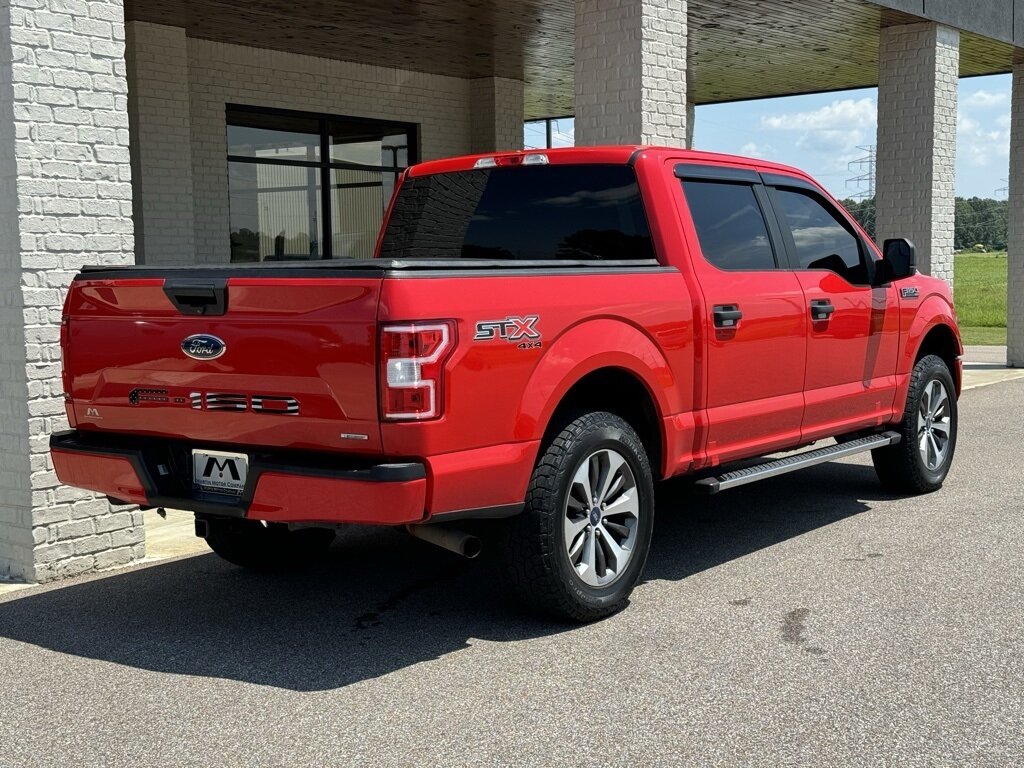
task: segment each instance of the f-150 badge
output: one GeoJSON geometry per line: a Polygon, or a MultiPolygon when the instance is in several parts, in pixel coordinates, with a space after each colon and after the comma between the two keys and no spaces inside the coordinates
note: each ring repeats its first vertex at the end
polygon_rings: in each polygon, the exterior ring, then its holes
{"type": "Polygon", "coordinates": [[[539,347],[542,335],[536,326],[539,321],[539,316],[510,316],[502,320],[486,321],[481,321],[476,324],[476,332],[473,340],[482,341],[501,339],[511,342],[523,342],[518,345],[522,348],[539,347]]]}

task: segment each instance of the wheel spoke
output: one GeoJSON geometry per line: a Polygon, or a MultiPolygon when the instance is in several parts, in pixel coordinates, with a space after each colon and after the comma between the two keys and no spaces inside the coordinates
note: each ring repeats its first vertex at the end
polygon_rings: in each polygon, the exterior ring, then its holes
{"type": "Polygon", "coordinates": [[[604,538],[599,531],[595,530],[594,539],[595,565],[595,574],[599,579],[603,579],[607,576],[608,568],[608,561],[604,542],[604,538]]]}
{"type": "Polygon", "coordinates": [[[591,480],[590,461],[583,464],[577,471],[573,479],[570,497],[580,505],[580,508],[589,513],[594,497],[592,489],[593,487],[591,480]]]}
{"type": "Polygon", "coordinates": [[[596,453],[592,455],[587,463],[588,469],[588,485],[590,504],[597,501],[599,489],[601,484],[601,453],[596,453]]]}
{"type": "Polygon", "coordinates": [[[931,403],[930,387],[924,387],[926,388],[922,391],[921,400],[919,411],[921,417],[925,419],[928,417],[931,412],[931,403]]]}
{"type": "Polygon", "coordinates": [[[639,504],[635,492],[626,492],[619,496],[615,501],[608,505],[604,511],[604,517],[617,517],[625,515],[635,518],[639,515],[639,504]]]}
{"type": "Polygon", "coordinates": [[[935,469],[940,462],[940,449],[932,433],[930,431],[927,437],[929,444],[930,451],[929,454],[932,458],[927,462],[929,469],[935,469]]]}
{"type": "Polygon", "coordinates": [[[601,532],[601,540],[605,547],[612,562],[613,569],[616,573],[620,573],[628,560],[629,552],[622,547],[602,524],[599,528],[601,532]]]}
{"type": "Polygon", "coordinates": [[[589,515],[584,515],[581,517],[572,517],[567,514],[564,521],[564,533],[565,541],[570,543],[570,547],[574,544],[577,538],[589,522],[589,515]]]}
{"type": "Polygon", "coordinates": [[[609,451],[605,451],[599,454],[602,458],[600,479],[595,489],[597,494],[597,503],[604,503],[609,497],[613,488],[622,484],[621,471],[626,462],[619,454],[609,451]]]}
{"type": "Polygon", "coordinates": [[[568,551],[570,563],[577,567],[580,564],[584,547],[589,534],[587,531],[583,531],[574,539],[568,551]]]}
{"type": "Polygon", "coordinates": [[[935,391],[932,400],[932,404],[930,414],[933,419],[937,418],[947,404],[948,398],[945,388],[937,380],[934,384],[935,391]]]}
{"type": "Polygon", "coordinates": [[[949,417],[933,422],[932,427],[933,432],[941,433],[943,437],[947,440],[949,439],[950,429],[950,422],[949,417]]]}
{"type": "Polygon", "coordinates": [[[596,571],[596,550],[597,544],[595,538],[594,530],[591,529],[585,533],[585,540],[580,564],[581,568],[580,572],[589,576],[595,580],[597,576],[596,571]]]}
{"type": "Polygon", "coordinates": [[[602,524],[609,532],[621,539],[625,539],[630,534],[630,528],[626,525],[613,521],[607,517],[602,522],[602,524]]]}

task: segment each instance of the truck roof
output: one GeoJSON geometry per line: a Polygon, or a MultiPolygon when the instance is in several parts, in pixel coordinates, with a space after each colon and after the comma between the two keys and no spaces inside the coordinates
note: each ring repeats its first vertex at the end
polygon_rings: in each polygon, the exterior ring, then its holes
{"type": "Polygon", "coordinates": [[[729,154],[683,149],[676,147],[633,145],[575,147],[544,149],[535,149],[467,155],[423,162],[410,167],[408,174],[413,177],[470,170],[483,158],[494,158],[498,164],[518,165],[522,158],[533,155],[545,155],[550,164],[626,164],[632,162],[660,162],[666,155],[691,161],[727,165],[741,165],[769,171],[775,171],[810,179],[806,173],[797,168],[759,159],[729,154]]]}

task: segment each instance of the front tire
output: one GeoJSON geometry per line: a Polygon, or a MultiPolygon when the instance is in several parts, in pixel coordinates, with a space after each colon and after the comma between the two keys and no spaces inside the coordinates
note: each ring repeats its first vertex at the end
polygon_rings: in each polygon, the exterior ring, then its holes
{"type": "Polygon", "coordinates": [[[932,492],[941,488],[951,466],[957,441],[958,413],[955,387],[952,376],[945,362],[937,356],[929,355],[918,361],[912,372],[905,410],[899,428],[902,438],[900,443],[871,451],[876,472],[884,488],[890,492],[904,494],[920,494],[932,492]]]}
{"type": "Polygon", "coordinates": [[[259,521],[230,519],[222,520],[211,519],[207,521],[208,526],[206,540],[209,547],[218,555],[234,565],[255,570],[291,570],[313,563],[323,555],[335,538],[334,530],[319,528],[307,528],[291,530],[285,524],[268,524],[265,528],[259,521]]]}
{"type": "Polygon", "coordinates": [[[554,616],[580,622],[594,621],[623,609],[640,578],[649,552],[654,516],[654,492],[651,468],[641,440],[632,427],[620,417],[604,412],[594,412],[572,420],[546,448],[533,473],[524,512],[508,524],[504,549],[505,570],[518,597],[528,605],[554,616]]]}

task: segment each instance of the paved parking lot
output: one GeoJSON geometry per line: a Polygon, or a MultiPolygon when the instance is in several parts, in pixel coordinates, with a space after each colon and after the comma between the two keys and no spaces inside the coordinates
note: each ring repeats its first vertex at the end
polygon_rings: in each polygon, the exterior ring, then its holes
{"type": "Polygon", "coordinates": [[[1024,379],[965,392],[957,462],[944,491],[927,497],[900,500],[882,494],[865,459],[825,466],[703,500],[679,484],[662,489],[648,578],[624,613],[591,627],[556,625],[523,614],[501,597],[492,559],[466,562],[392,531],[352,530],[322,566],[298,575],[254,576],[202,554],[51,587],[20,590],[0,599],[0,765],[592,765],[661,764],[1012,765],[1024,762],[1024,456],[1024,379]]]}

